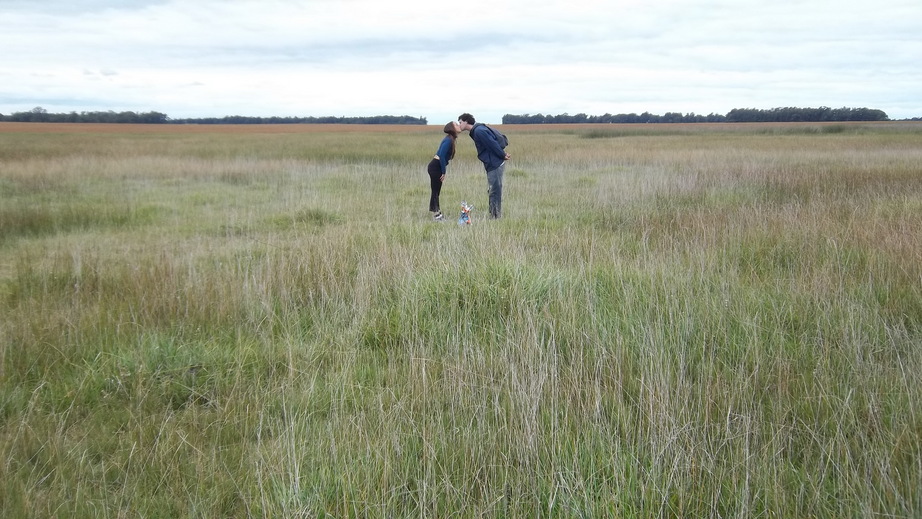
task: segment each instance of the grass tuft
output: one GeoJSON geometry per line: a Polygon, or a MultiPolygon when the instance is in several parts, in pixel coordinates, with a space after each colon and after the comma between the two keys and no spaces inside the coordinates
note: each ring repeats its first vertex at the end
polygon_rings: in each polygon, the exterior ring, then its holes
{"type": "Polygon", "coordinates": [[[911,125],[726,125],[591,127],[546,125],[516,129],[501,221],[485,219],[486,187],[474,147],[460,143],[441,196],[448,223],[430,220],[425,166],[441,130],[331,129],[207,131],[171,127],[145,133],[0,134],[0,517],[572,517],[918,517],[922,511],[922,349],[922,188],[918,129],[911,125]],[[471,227],[453,223],[462,199],[476,206],[471,227]]]}

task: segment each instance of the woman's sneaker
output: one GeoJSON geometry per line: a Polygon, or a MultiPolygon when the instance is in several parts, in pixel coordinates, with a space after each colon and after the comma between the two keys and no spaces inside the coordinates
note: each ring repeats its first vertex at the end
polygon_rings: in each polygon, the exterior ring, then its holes
{"type": "Polygon", "coordinates": [[[445,220],[444,219],[444,217],[442,213],[441,212],[437,212],[434,216],[434,220],[439,221],[445,220]]]}

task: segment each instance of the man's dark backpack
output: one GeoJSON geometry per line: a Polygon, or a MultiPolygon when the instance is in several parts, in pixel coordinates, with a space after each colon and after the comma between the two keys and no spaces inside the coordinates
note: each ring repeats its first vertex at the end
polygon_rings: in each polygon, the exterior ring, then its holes
{"type": "Polygon", "coordinates": [[[476,123],[475,126],[482,126],[486,128],[491,131],[500,146],[504,149],[508,146],[508,140],[507,136],[493,128],[485,124],[481,123],[476,123]]]}

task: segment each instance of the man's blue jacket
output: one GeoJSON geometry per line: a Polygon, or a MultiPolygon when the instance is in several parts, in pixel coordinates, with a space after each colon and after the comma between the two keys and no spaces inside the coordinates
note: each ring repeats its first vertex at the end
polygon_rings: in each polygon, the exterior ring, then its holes
{"type": "Polygon", "coordinates": [[[468,134],[474,142],[477,150],[478,158],[484,165],[486,171],[488,172],[499,168],[505,160],[505,152],[496,139],[492,131],[481,123],[475,123],[468,134]]]}

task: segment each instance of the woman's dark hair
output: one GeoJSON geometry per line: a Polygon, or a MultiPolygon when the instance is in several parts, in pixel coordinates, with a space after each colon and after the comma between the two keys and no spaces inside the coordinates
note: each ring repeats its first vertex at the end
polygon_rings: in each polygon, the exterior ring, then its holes
{"type": "Polygon", "coordinates": [[[455,152],[455,145],[458,134],[454,122],[449,122],[444,126],[443,131],[451,137],[451,148],[450,153],[448,159],[450,160],[454,158],[455,152]]]}

